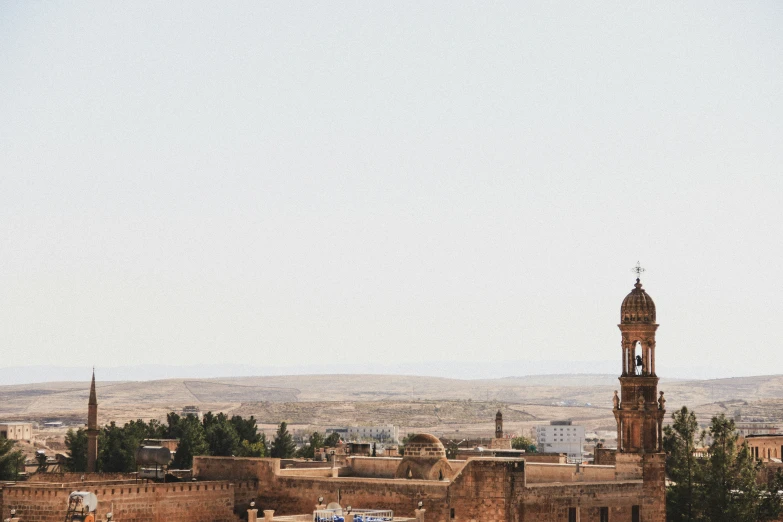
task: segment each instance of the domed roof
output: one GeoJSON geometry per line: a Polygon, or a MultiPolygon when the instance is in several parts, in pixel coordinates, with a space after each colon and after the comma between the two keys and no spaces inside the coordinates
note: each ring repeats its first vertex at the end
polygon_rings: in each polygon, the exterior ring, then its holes
{"type": "Polygon", "coordinates": [[[418,434],[409,440],[404,447],[404,457],[439,458],[446,457],[445,448],[438,438],[430,434],[418,434]]]}
{"type": "Polygon", "coordinates": [[[441,444],[439,439],[433,435],[425,433],[421,433],[416,435],[410,439],[409,439],[408,443],[430,443],[441,444]]]}
{"type": "Polygon", "coordinates": [[[634,288],[625,298],[621,306],[621,323],[625,324],[632,323],[655,323],[656,319],[656,312],[655,305],[652,299],[641,286],[640,279],[637,278],[634,288]]]}

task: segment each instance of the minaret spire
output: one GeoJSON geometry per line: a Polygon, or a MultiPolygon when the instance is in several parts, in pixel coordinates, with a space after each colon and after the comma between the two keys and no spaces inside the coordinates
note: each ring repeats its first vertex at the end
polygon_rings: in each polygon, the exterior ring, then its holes
{"type": "Polygon", "coordinates": [[[93,369],[88,406],[88,419],[86,432],[88,440],[87,457],[87,471],[93,473],[97,471],[97,460],[98,448],[97,439],[99,434],[97,419],[97,398],[95,380],[95,372],[93,367],[93,369]]]}
{"type": "Polygon", "coordinates": [[[93,405],[97,406],[96,386],[95,381],[95,370],[93,366],[92,378],[88,405],[93,405]]]}

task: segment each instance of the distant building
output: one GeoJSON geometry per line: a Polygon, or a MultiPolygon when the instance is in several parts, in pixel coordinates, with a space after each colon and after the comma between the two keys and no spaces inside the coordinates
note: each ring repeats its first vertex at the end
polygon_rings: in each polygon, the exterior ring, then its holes
{"type": "Polygon", "coordinates": [[[736,422],[735,425],[736,431],[740,436],[745,437],[752,435],[772,435],[778,433],[778,426],[775,424],[760,422],[736,422]]]}
{"type": "Polygon", "coordinates": [[[551,421],[550,425],[536,426],[536,438],[538,451],[544,453],[562,453],[566,454],[571,458],[581,458],[585,436],[585,430],[583,426],[579,426],[573,425],[571,421],[551,421]]]}
{"type": "Polygon", "coordinates": [[[181,415],[183,417],[190,415],[192,415],[201,420],[203,419],[203,415],[199,407],[194,405],[190,405],[188,406],[184,406],[182,410],[181,415]]]}
{"type": "Polygon", "coordinates": [[[773,434],[763,435],[748,435],[744,440],[748,445],[752,455],[757,459],[766,462],[781,462],[783,459],[783,434],[773,434]]]}
{"type": "Polygon", "coordinates": [[[0,425],[0,438],[21,441],[32,442],[33,438],[33,434],[32,423],[22,422],[2,422],[0,425]]]}
{"type": "Polygon", "coordinates": [[[399,443],[399,428],[393,425],[383,425],[381,426],[362,426],[358,427],[354,426],[345,428],[330,428],[326,430],[326,434],[337,433],[346,441],[351,441],[372,440],[382,442],[399,443]]]}

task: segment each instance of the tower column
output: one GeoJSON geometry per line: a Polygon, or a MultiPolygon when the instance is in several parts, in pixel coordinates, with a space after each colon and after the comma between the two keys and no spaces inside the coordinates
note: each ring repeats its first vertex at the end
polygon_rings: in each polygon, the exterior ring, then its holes
{"type": "Polygon", "coordinates": [[[99,431],[97,421],[97,399],[95,385],[95,374],[93,370],[88,407],[88,420],[86,433],[88,438],[87,457],[87,471],[93,473],[97,471],[98,440],[97,440],[99,431]]]}

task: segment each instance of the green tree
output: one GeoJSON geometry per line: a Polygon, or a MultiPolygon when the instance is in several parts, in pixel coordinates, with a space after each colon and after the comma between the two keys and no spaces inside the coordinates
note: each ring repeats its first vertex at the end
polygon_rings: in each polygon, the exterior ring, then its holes
{"type": "Polygon", "coordinates": [[[86,472],[87,468],[87,451],[88,441],[86,432],[82,427],[76,431],[69,429],[65,437],[65,444],[70,455],[67,459],[65,465],[66,470],[72,472],[86,472]]]}
{"type": "Polygon", "coordinates": [[[24,456],[21,451],[15,448],[15,441],[8,439],[4,439],[0,438],[0,480],[15,480],[20,469],[24,464],[24,456]]]}
{"type": "Polygon", "coordinates": [[[231,456],[237,454],[240,443],[240,438],[236,430],[225,414],[220,413],[216,416],[214,416],[209,424],[205,429],[205,435],[207,443],[209,447],[209,454],[215,456],[231,456]]]}
{"type": "Polygon", "coordinates": [[[703,478],[702,463],[695,455],[695,451],[699,434],[698,424],[694,413],[684,406],[672,414],[673,424],[664,428],[663,446],[667,455],[666,463],[667,472],[672,481],[672,485],[668,488],[666,497],[667,507],[667,519],[671,522],[692,522],[698,519],[701,512],[703,490],[701,483],[703,478]]]}
{"type": "Polygon", "coordinates": [[[114,421],[103,427],[99,433],[98,440],[98,454],[97,469],[101,472],[134,472],[136,467],[135,458],[135,452],[141,439],[137,436],[138,426],[128,423],[123,427],[118,427],[114,421]]]}
{"type": "Polygon", "coordinates": [[[258,432],[256,420],[252,415],[248,419],[244,419],[240,416],[235,415],[231,417],[230,421],[237,433],[241,441],[247,441],[252,444],[260,442],[260,435],[258,432]]]}
{"type": "Polygon", "coordinates": [[[316,450],[324,447],[324,436],[320,433],[316,431],[311,434],[308,440],[308,444],[306,444],[300,448],[297,452],[297,456],[303,458],[314,458],[316,450]]]}
{"type": "Polygon", "coordinates": [[[286,422],[281,422],[277,432],[275,438],[272,442],[271,451],[271,457],[276,458],[290,458],[294,456],[296,450],[296,446],[291,435],[288,431],[286,422]]]}
{"type": "Polygon", "coordinates": [[[266,447],[265,440],[259,440],[258,442],[252,443],[247,440],[243,440],[239,446],[237,455],[243,457],[265,457],[267,453],[267,449],[266,447]]]}
{"type": "Polygon", "coordinates": [[[713,418],[709,431],[713,439],[705,465],[703,518],[712,522],[763,522],[776,519],[781,510],[781,499],[776,488],[780,484],[774,479],[771,484],[761,484],[757,481],[762,464],[753,458],[746,444],[737,446],[738,436],[736,432],[734,420],[727,418],[722,414],[713,418]]]}
{"type": "Polygon", "coordinates": [[[337,445],[340,441],[340,437],[339,433],[335,432],[333,432],[327,436],[324,441],[324,447],[336,447],[337,445]]]}
{"type": "Polygon", "coordinates": [[[196,416],[192,415],[181,417],[175,414],[169,414],[169,419],[170,432],[174,438],[179,439],[177,450],[173,461],[171,467],[175,469],[191,469],[194,456],[205,455],[209,453],[209,447],[206,440],[205,431],[203,425],[196,416]]]}
{"type": "Polygon", "coordinates": [[[523,436],[520,436],[512,438],[511,443],[513,449],[521,450],[525,450],[527,452],[536,452],[536,447],[532,439],[523,436]]]}

